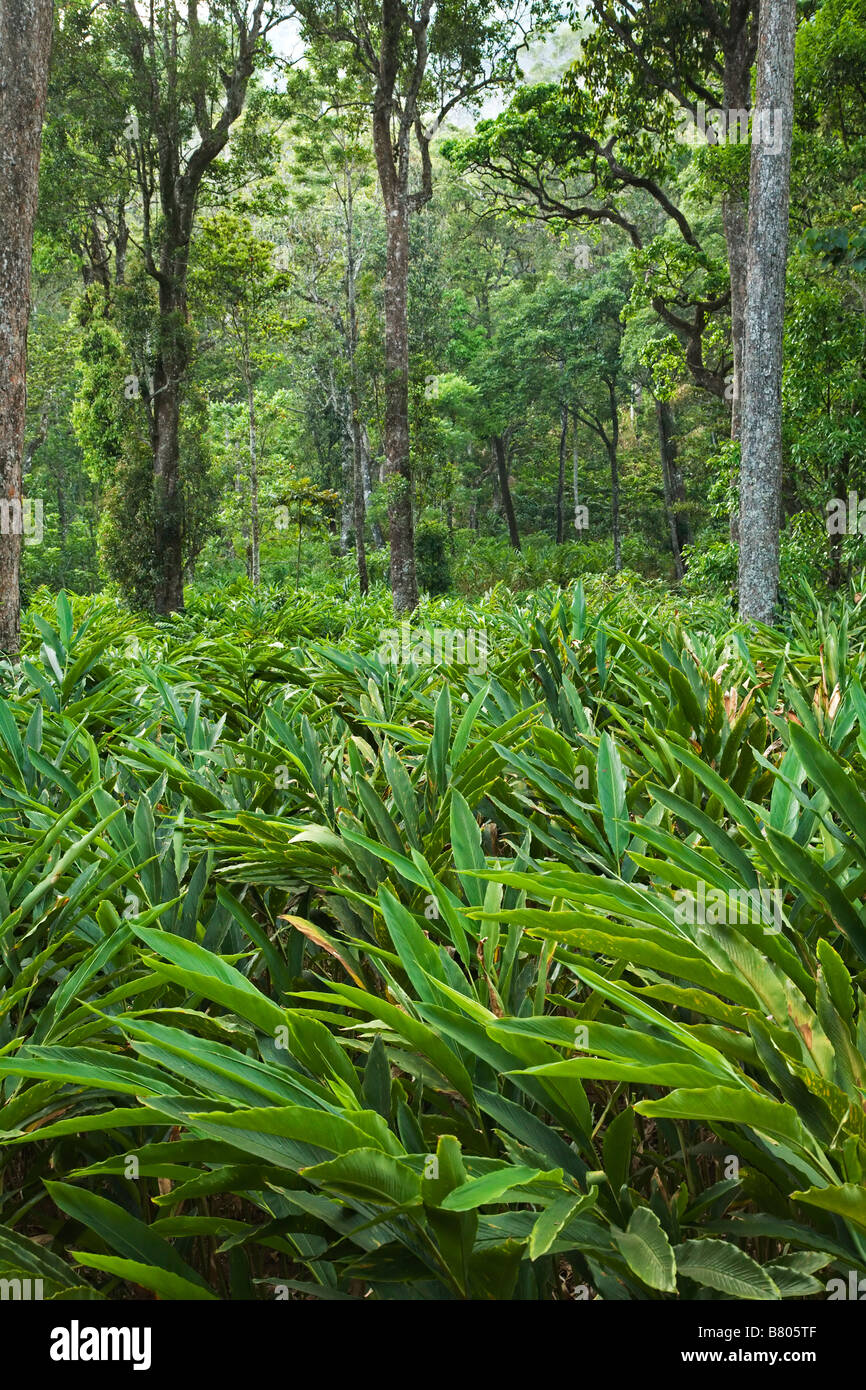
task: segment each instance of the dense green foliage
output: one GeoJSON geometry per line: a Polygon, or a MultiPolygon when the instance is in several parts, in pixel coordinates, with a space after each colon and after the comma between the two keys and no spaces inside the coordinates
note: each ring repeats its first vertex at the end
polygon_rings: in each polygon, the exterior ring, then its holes
{"type": "MultiPolygon", "coordinates": [[[[0,597],[0,1279],[39,1278],[49,1300],[829,1300],[866,1290],[866,194],[866,0],[799,0],[783,347],[776,393],[783,481],[766,488],[766,549],[742,539],[750,472],[745,320],[762,321],[761,280],[747,274],[756,0],[588,0],[586,5],[299,0],[290,26],[277,0],[156,5],[60,0],[56,20],[33,259],[22,495],[38,509],[0,597]],[[739,608],[776,626],[737,621],[737,561],[773,553],[766,607],[739,608]]],[[[5,488],[2,546],[20,487],[5,488]]]]}
{"type": "MultiPolygon", "coordinates": [[[[450,111],[432,148],[435,196],[411,221],[409,256],[409,428],[421,588],[476,593],[501,580],[518,589],[622,565],[650,577],[678,578],[669,529],[675,512],[693,589],[733,589],[736,567],[729,522],[737,507],[738,444],[731,444],[732,372],[730,276],[723,221],[724,198],[747,196],[748,144],[685,142],[674,90],[688,101],[715,88],[721,65],[715,33],[691,7],[655,3],[636,21],[650,70],[618,39],[613,17],[631,7],[601,5],[528,48],[526,80],[497,95],[498,114],[473,122],[450,111]],[[666,491],[657,429],[664,402],[682,486],[675,497],[666,491]],[[614,542],[614,481],[618,492],[620,556],[614,542]],[[448,553],[429,549],[444,528],[448,553]]],[[[346,46],[318,39],[306,70],[289,72],[271,49],[263,53],[226,154],[206,173],[192,234],[183,344],[179,462],[185,580],[222,585],[243,574],[276,583],[297,570],[298,523],[288,499],[299,484],[333,500],[302,518],[301,574],[314,584],[352,573],[356,527],[352,512],[353,420],[359,425],[368,565],[373,578],[388,571],[384,324],[385,230],[369,127],[367,80],[346,46]]],[[[154,579],[153,376],[165,332],[147,262],[134,152],[151,150],[153,135],[121,31],[88,6],[69,2],[56,37],[34,265],[25,492],[44,501],[44,541],[23,551],[24,596],[43,583],[96,592],[110,578],[136,607],[152,607],[154,579]]],[[[863,488],[864,417],[863,94],[859,77],[866,27],[863,0],[829,0],[809,6],[798,31],[796,113],[786,319],[782,606],[791,574],[806,575],[815,589],[843,587],[865,560],[859,515],[841,534],[827,533],[827,506],[863,488]]],[[[221,19],[209,31],[218,51],[221,19]]],[[[147,233],[159,246],[159,218],[147,233]]]]}
{"type": "Polygon", "coordinates": [[[40,1276],[52,1297],[115,1296],[126,1285],[171,1298],[314,1296],[329,1298],[801,1298],[866,1269],[866,1005],[862,989],[866,964],[866,630],[862,602],[817,609],[807,592],[788,632],[745,633],[711,601],[682,605],[627,579],[541,592],[528,602],[495,590],[479,605],[429,599],[413,619],[409,660],[388,660],[388,597],[265,592],[193,597],[185,616],[148,626],[99,601],[38,598],[30,613],[24,659],[0,706],[2,1174],[0,1268],[40,1276]],[[775,895],[773,922],[693,923],[675,908],[683,890],[725,903],[761,888],[775,895]],[[436,666],[428,655],[443,632],[463,632],[467,648],[436,666]]]}

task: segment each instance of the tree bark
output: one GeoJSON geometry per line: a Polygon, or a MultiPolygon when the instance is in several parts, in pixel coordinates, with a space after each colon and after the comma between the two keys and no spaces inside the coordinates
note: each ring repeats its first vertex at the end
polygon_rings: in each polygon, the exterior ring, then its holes
{"type": "Polygon", "coordinates": [[[186,297],[174,284],[160,287],[160,348],[154,368],[153,379],[152,443],[154,482],[154,534],[156,579],[154,605],[157,613],[165,615],[183,608],[182,506],[179,474],[181,381],[187,366],[187,355],[179,331],[186,318],[186,297]]]}
{"type": "Polygon", "coordinates": [[[15,0],[15,4],[0,4],[0,496],[4,503],[4,523],[0,541],[0,651],[16,657],[20,646],[20,552],[23,523],[22,472],[26,402],[26,355],[33,231],[37,204],[39,164],[52,35],[52,0],[15,0]]]}
{"type": "Polygon", "coordinates": [[[576,415],[573,419],[572,432],[572,483],[574,514],[574,524],[577,535],[582,537],[583,527],[581,523],[580,501],[579,450],[578,423],[576,415]]]}
{"type": "Polygon", "coordinates": [[[748,241],[747,300],[744,347],[739,529],[739,612],[744,620],[771,623],[778,592],[782,462],[782,417],[781,400],[785,279],[788,239],[796,0],[762,0],[759,25],[756,101],[751,154],[748,241]],[[780,137],[769,143],[770,122],[780,137]],[[763,118],[763,132],[754,129],[759,118],[763,118]]]}
{"type": "Polygon", "coordinates": [[[656,400],[656,408],[665,510],[671,542],[677,582],[684,577],[683,547],[692,543],[691,527],[688,516],[684,509],[685,491],[682,474],[678,461],[674,430],[674,420],[672,408],[667,401],[656,400]]]}
{"type": "Polygon", "coordinates": [[[352,420],[353,472],[353,513],[357,568],[360,594],[365,595],[369,589],[369,581],[366,558],[364,476],[363,471],[361,429],[357,406],[353,406],[352,420]]]}
{"type": "Polygon", "coordinates": [[[364,448],[360,410],[360,395],[357,364],[358,326],[355,247],[354,240],[354,192],[351,170],[348,170],[345,209],[347,244],[347,269],[346,273],[350,379],[350,407],[352,518],[355,536],[356,560],[360,593],[364,595],[370,590],[366,558],[365,527],[366,501],[365,497],[364,448]]]}
{"type": "Polygon", "coordinates": [[[492,436],[491,442],[503,506],[507,522],[511,547],[518,551],[522,549],[512,498],[508,473],[507,454],[507,442],[504,435],[499,434],[492,436]]]}
{"type": "Polygon", "coordinates": [[[616,574],[622,570],[621,534],[620,527],[620,499],[618,465],[618,449],[619,429],[618,410],[615,389],[610,383],[608,387],[609,392],[611,432],[607,442],[611,476],[611,517],[614,548],[614,567],[616,574]]]}
{"type": "Polygon", "coordinates": [[[395,613],[412,612],[419,605],[415,570],[413,505],[409,437],[408,404],[409,353],[408,348],[408,299],[409,217],[406,195],[399,190],[386,208],[387,236],[385,297],[385,418],[384,437],[390,549],[390,578],[395,613]]]}

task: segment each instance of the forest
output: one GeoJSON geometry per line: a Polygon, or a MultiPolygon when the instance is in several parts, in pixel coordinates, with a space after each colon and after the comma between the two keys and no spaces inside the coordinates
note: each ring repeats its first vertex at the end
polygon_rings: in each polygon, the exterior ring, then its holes
{"type": "Polygon", "coordinates": [[[866,1294],[866,0],[0,0],[0,1299],[65,1303],[558,1301],[711,1306],[796,1301],[808,1322],[820,1305],[866,1294]]]}

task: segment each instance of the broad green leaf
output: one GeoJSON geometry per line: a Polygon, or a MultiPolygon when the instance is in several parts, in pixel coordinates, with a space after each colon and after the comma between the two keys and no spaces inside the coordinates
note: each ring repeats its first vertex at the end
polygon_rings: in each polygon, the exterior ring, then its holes
{"type": "Polygon", "coordinates": [[[638,1207],[632,1214],[625,1231],[614,1230],[612,1234],[616,1244],[629,1267],[645,1285],[663,1292],[674,1292],[676,1288],[676,1262],[672,1248],[656,1214],[649,1207],[638,1207]]]}
{"type": "Polygon", "coordinates": [[[79,1264],[105,1272],[125,1281],[150,1289],[161,1297],[169,1300],[192,1301],[216,1300],[217,1296],[199,1284],[162,1268],[134,1260],[109,1256],[104,1256],[82,1251],[70,1251],[71,1255],[79,1264]]]}
{"type": "Polygon", "coordinates": [[[169,1243],[153,1233],[149,1227],[117,1204],[82,1188],[77,1188],[65,1183],[45,1181],[45,1186],[56,1205],[69,1216],[80,1222],[123,1257],[156,1267],[206,1290],[204,1280],[184,1262],[169,1243]]]}
{"type": "Polygon", "coordinates": [[[441,1205],[449,1211],[466,1211],[511,1199],[511,1194],[520,1191],[519,1201],[532,1199],[521,1190],[539,1182],[562,1183],[562,1169],[546,1172],[524,1166],[520,1167],[502,1167],[502,1169],[468,1181],[448,1194],[441,1205]]]}
{"type": "Polygon", "coordinates": [[[779,1299],[780,1291],[767,1271],[741,1249],[725,1241],[708,1238],[690,1240],[674,1247],[679,1273],[699,1284],[738,1299],[767,1301],[779,1299]]]}

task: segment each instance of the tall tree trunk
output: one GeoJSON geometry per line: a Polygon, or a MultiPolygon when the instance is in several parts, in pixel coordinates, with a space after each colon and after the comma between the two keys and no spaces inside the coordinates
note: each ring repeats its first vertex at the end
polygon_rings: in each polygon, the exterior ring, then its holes
{"type": "Polygon", "coordinates": [[[366,557],[365,528],[366,501],[365,497],[364,448],[360,410],[360,396],[357,365],[358,325],[356,282],[356,265],[354,235],[354,190],[351,168],[347,174],[345,209],[347,256],[346,280],[348,309],[348,338],[350,374],[350,424],[351,446],[352,516],[355,536],[356,560],[360,592],[363,596],[368,592],[369,584],[366,557]]]}
{"type": "Polygon", "coordinates": [[[781,403],[784,303],[788,236],[796,0],[761,0],[756,95],[751,156],[749,207],[747,291],[744,359],[740,486],[739,612],[743,619],[771,623],[778,591],[782,464],[782,414],[781,403]],[[763,119],[763,131],[756,131],[757,119],[763,119]],[[770,143],[770,128],[778,138],[770,143]]]}
{"type": "Polygon", "coordinates": [[[179,472],[181,381],[188,365],[188,351],[184,338],[187,314],[185,295],[172,275],[168,283],[160,285],[160,346],[153,374],[152,440],[154,483],[154,537],[156,578],[154,604],[157,614],[166,615],[183,608],[182,502],[179,472]]]}
{"type": "Polygon", "coordinates": [[[563,405],[560,412],[561,418],[556,509],[556,544],[562,544],[564,540],[564,507],[565,485],[565,465],[567,446],[568,420],[568,407],[563,405]]]}
{"type": "Polygon", "coordinates": [[[369,589],[369,582],[366,558],[365,527],[365,506],[361,430],[356,401],[353,405],[352,420],[353,469],[353,513],[357,568],[360,594],[365,595],[369,589]]]}
{"type": "Polygon", "coordinates": [[[386,208],[387,234],[385,299],[385,362],[386,368],[384,437],[390,549],[390,579],[395,613],[412,612],[419,605],[415,566],[413,504],[410,458],[408,382],[409,374],[408,319],[409,213],[406,193],[396,190],[386,208]]]}
{"type": "Polygon", "coordinates": [[[385,399],[384,444],[390,544],[390,578],[395,613],[412,612],[419,605],[414,546],[413,492],[410,456],[408,394],[409,370],[408,314],[409,218],[432,197],[432,163],[418,103],[429,57],[428,36],[433,0],[422,0],[409,15],[401,0],[381,0],[381,41],[376,59],[377,73],[372,122],[373,147],[386,216],[386,263],[384,316],[385,338],[385,399]],[[410,153],[413,130],[421,153],[421,188],[410,193],[410,153]],[[408,60],[413,73],[401,98],[396,94],[401,66],[407,59],[407,45],[414,53],[408,60]]]}
{"type": "Polygon", "coordinates": [[[614,387],[608,384],[610,410],[611,432],[607,439],[611,478],[611,518],[614,549],[614,567],[616,574],[622,570],[621,534],[620,525],[620,497],[618,463],[618,450],[619,430],[618,409],[614,387]]]}
{"type": "Polygon", "coordinates": [[[507,442],[504,435],[499,434],[492,436],[491,442],[496,468],[501,497],[508,527],[511,546],[516,550],[521,550],[521,543],[511,493],[508,473],[507,454],[507,442]]]}
{"type": "Polygon", "coordinates": [[[218,69],[225,89],[225,101],[214,104],[209,93],[209,45],[200,40],[200,0],[188,0],[182,21],[180,6],[140,6],[133,0],[114,6],[124,11],[123,47],[135,85],[134,98],[145,109],[156,138],[153,146],[143,137],[135,160],[141,204],[141,245],[146,271],[159,287],[158,349],[153,374],[152,444],[154,484],[154,607],[160,615],[183,608],[183,502],[180,473],[180,417],[182,384],[191,359],[187,306],[189,255],[199,190],[206,171],[226,146],[232,126],[241,116],[267,18],[263,0],[256,0],[248,13],[245,5],[230,7],[234,22],[231,72],[218,69]],[[188,26],[190,42],[201,61],[181,73],[177,56],[184,46],[181,24],[188,26]],[[157,199],[160,223],[158,240],[152,236],[153,198],[157,199]],[[191,122],[198,132],[198,143],[190,147],[191,122]]]}
{"type": "Polygon", "coordinates": [[[247,373],[247,384],[249,427],[250,471],[250,578],[254,587],[258,587],[261,581],[260,558],[259,484],[257,438],[257,425],[253,385],[251,377],[247,373]]]}
{"type": "Polygon", "coordinates": [[[692,539],[691,528],[688,516],[684,509],[685,491],[682,474],[678,461],[674,430],[674,419],[670,404],[663,400],[656,400],[656,409],[665,510],[671,542],[676,577],[679,582],[684,576],[683,546],[691,544],[692,539]]]}
{"type": "Polygon", "coordinates": [[[13,525],[5,524],[0,539],[0,651],[16,657],[20,647],[20,552],[23,523],[22,472],[26,403],[26,354],[33,230],[37,204],[39,163],[52,34],[52,0],[5,0],[0,6],[0,497],[4,504],[4,523],[11,516],[13,525]]]}

